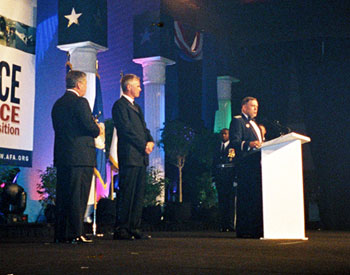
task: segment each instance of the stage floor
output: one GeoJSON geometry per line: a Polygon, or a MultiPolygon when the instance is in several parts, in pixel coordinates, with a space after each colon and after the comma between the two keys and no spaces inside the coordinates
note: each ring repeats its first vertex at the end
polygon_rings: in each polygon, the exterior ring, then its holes
{"type": "Polygon", "coordinates": [[[94,237],[94,244],[54,244],[50,238],[41,236],[0,238],[0,274],[12,274],[16,275],[25,274],[350,274],[350,232],[330,231],[307,231],[308,241],[290,240],[274,240],[240,239],[235,238],[235,233],[223,233],[211,231],[198,231],[194,232],[151,232],[152,240],[116,241],[112,239],[112,235],[106,234],[102,237],[94,237]]]}

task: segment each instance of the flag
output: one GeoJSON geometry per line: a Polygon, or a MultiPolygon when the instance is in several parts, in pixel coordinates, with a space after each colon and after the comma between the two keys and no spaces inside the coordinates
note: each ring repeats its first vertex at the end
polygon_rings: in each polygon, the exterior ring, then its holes
{"type": "MultiPolygon", "coordinates": [[[[114,126],[112,140],[111,142],[109,154],[110,169],[110,173],[111,191],[110,197],[113,201],[114,186],[113,169],[114,171],[119,169],[118,154],[118,147],[117,149],[118,144],[118,140],[117,131],[115,127],[114,126]]],[[[122,90],[120,85],[120,98],[122,94],[122,90]]],[[[120,73],[121,77],[123,76],[123,72],[120,73]]]]}
{"type": "Polygon", "coordinates": [[[114,128],[113,133],[112,141],[111,142],[109,158],[111,165],[112,165],[117,169],[119,169],[118,157],[117,152],[117,148],[118,140],[116,128],[114,128]]]}
{"type": "MultiPolygon", "coordinates": [[[[117,150],[118,140],[117,131],[115,127],[114,127],[112,140],[111,142],[109,158],[111,164],[114,168],[119,169],[118,157],[117,150]]],[[[119,99],[122,95],[122,89],[120,85],[120,92],[119,99]]],[[[121,77],[123,77],[123,72],[120,73],[121,77]]],[[[111,176],[112,178],[112,174],[111,172],[111,176]]]]}
{"type": "Polygon", "coordinates": [[[66,74],[73,69],[72,66],[72,64],[70,62],[70,55],[67,51],[67,61],[65,65],[66,65],[66,74]]]}
{"type": "MultiPolygon", "coordinates": [[[[96,152],[96,157],[97,165],[95,171],[94,170],[95,175],[100,181],[104,188],[106,188],[105,179],[106,181],[106,157],[104,145],[104,140],[102,146],[97,145],[96,152]]],[[[102,96],[101,91],[100,78],[98,74],[96,72],[96,92],[94,106],[92,114],[95,118],[97,118],[99,122],[104,122],[103,107],[102,96]]]]}
{"type": "Polygon", "coordinates": [[[193,41],[190,46],[188,40],[187,42],[185,38],[186,36],[185,32],[186,32],[185,26],[183,26],[180,22],[176,21],[174,21],[174,37],[175,43],[180,51],[180,54],[182,58],[186,60],[191,61],[201,60],[203,56],[203,34],[197,30],[194,36],[193,41]]]}

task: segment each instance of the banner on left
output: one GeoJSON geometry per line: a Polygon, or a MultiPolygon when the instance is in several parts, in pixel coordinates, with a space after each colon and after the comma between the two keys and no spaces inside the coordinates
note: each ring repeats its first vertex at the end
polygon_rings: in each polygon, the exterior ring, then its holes
{"type": "Polygon", "coordinates": [[[36,0],[1,0],[0,7],[0,165],[6,165],[28,167],[32,166],[34,115],[35,85],[35,53],[36,31],[36,0]]]}

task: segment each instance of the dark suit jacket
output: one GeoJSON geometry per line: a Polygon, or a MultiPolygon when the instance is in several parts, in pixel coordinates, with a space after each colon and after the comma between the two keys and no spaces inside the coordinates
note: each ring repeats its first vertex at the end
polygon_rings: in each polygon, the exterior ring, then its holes
{"type": "Polygon", "coordinates": [[[150,131],[146,128],[146,124],[144,120],[144,116],[139,105],[133,105],[123,96],[114,103],[112,110],[112,117],[117,131],[118,141],[118,160],[121,166],[148,166],[148,156],[145,152],[146,144],[148,142],[153,141],[150,131]]]}
{"type": "Polygon", "coordinates": [[[99,135],[99,128],[94,121],[92,115],[87,99],[78,96],[72,92],[68,91],[55,102],[51,113],[54,131],[55,131],[54,154],[54,166],[96,166],[96,153],[94,141],[94,138],[99,135]]]}
{"type": "Polygon", "coordinates": [[[243,114],[234,117],[231,122],[230,127],[229,133],[230,141],[235,150],[238,157],[244,157],[247,153],[249,150],[249,142],[254,141],[259,139],[249,121],[243,114]],[[242,147],[242,142],[244,142],[243,146],[242,147]]]}

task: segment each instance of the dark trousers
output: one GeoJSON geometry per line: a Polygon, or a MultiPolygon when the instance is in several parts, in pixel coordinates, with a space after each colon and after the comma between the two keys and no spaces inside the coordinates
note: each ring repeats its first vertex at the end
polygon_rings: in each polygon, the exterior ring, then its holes
{"type": "Polygon", "coordinates": [[[234,175],[231,171],[224,171],[223,169],[233,169],[231,168],[223,168],[221,172],[219,171],[217,176],[215,177],[216,187],[218,195],[218,202],[221,219],[221,225],[222,229],[234,230],[234,226],[235,204],[235,188],[233,187],[234,175]]]}
{"type": "Polygon", "coordinates": [[[55,236],[55,240],[69,240],[77,237],[83,235],[83,225],[84,215],[86,208],[92,179],[93,167],[59,166],[61,167],[57,167],[56,201],[56,213],[55,236]]]}
{"type": "Polygon", "coordinates": [[[263,236],[262,200],[261,171],[261,166],[260,164],[261,160],[260,156],[261,156],[260,152],[256,152],[246,157],[239,163],[238,174],[237,199],[237,222],[236,233],[237,237],[244,237],[259,238],[263,236]]]}
{"type": "Polygon", "coordinates": [[[130,232],[140,229],[141,225],[141,221],[143,206],[144,195],[146,176],[146,166],[121,166],[120,169],[119,185],[119,189],[117,207],[117,214],[116,227],[120,229],[126,229],[130,232]]]}

